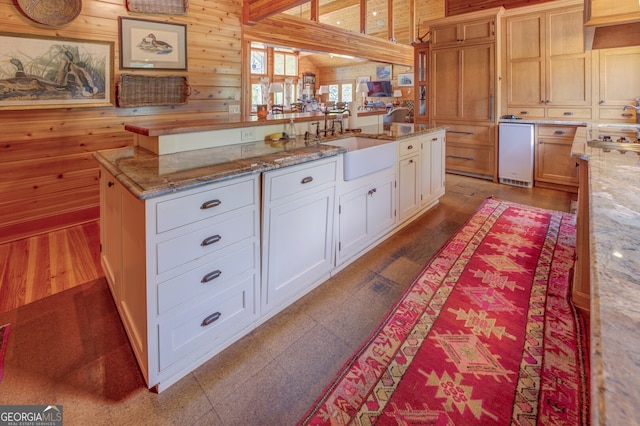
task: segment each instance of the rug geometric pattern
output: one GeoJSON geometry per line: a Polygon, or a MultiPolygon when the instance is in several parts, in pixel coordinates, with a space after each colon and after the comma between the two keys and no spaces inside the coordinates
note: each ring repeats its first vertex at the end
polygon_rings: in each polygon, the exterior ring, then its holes
{"type": "Polygon", "coordinates": [[[382,321],[376,330],[345,365],[299,424],[350,424],[363,425],[378,424],[493,425],[526,424],[573,425],[588,424],[588,374],[581,319],[568,299],[571,271],[575,254],[575,216],[489,198],[425,266],[382,321]]]}

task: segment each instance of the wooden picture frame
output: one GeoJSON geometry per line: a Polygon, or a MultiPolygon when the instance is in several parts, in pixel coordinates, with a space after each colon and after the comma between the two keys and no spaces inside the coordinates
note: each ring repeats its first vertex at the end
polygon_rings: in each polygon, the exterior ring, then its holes
{"type": "Polygon", "coordinates": [[[91,107],[111,106],[113,102],[113,42],[18,34],[0,32],[0,109],[91,107]]]}
{"type": "Polygon", "coordinates": [[[187,42],[186,25],[120,17],[119,18],[120,48],[120,69],[145,69],[168,70],[187,70],[187,42]]]}
{"type": "Polygon", "coordinates": [[[392,65],[378,65],[380,66],[376,66],[376,80],[391,80],[392,72],[392,65]]]}
{"type": "Polygon", "coordinates": [[[413,86],[414,84],[414,74],[412,73],[408,73],[404,74],[399,74],[398,77],[398,86],[404,87],[409,86],[413,86]]]}

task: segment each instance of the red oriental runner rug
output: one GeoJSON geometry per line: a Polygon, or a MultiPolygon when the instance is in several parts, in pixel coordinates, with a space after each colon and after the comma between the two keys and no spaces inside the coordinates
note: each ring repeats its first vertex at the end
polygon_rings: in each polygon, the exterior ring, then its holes
{"type": "Polygon", "coordinates": [[[582,320],[568,299],[575,251],[575,217],[571,214],[545,210],[489,198],[425,267],[396,303],[375,331],[347,363],[299,424],[462,425],[589,425],[588,394],[588,374],[582,320]]]}

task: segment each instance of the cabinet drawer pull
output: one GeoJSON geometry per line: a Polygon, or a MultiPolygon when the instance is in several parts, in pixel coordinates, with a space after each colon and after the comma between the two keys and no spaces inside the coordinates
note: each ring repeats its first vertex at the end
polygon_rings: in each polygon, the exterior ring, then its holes
{"type": "Polygon", "coordinates": [[[376,192],[377,192],[376,188],[373,188],[375,189],[370,189],[372,190],[368,191],[368,195],[371,196],[376,192]]]}
{"type": "Polygon", "coordinates": [[[624,117],[631,117],[634,115],[630,113],[622,113],[621,116],[624,117]]]}
{"type": "Polygon", "coordinates": [[[309,183],[313,181],[313,177],[310,176],[306,176],[308,177],[303,178],[301,182],[301,184],[305,184],[309,183]]]}
{"type": "Polygon", "coordinates": [[[447,155],[448,158],[459,159],[468,160],[473,161],[475,159],[472,157],[468,157],[452,155],[447,155]]]}
{"type": "Polygon", "coordinates": [[[213,200],[207,201],[202,204],[200,208],[204,210],[205,209],[207,209],[215,207],[220,205],[221,203],[221,201],[217,199],[213,200]]]}
{"type": "Polygon", "coordinates": [[[561,135],[565,134],[565,131],[561,130],[556,130],[555,129],[554,134],[561,135]]]}
{"type": "Polygon", "coordinates": [[[435,137],[433,138],[432,139],[433,143],[434,142],[438,140],[438,139],[439,138],[435,137]]]}
{"type": "Polygon", "coordinates": [[[201,283],[206,283],[211,281],[221,276],[222,272],[220,270],[216,270],[207,274],[202,278],[201,283]]]}
{"type": "Polygon", "coordinates": [[[474,132],[464,131],[459,131],[447,130],[448,133],[462,134],[469,135],[474,135],[474,132]]]}
{"type": "Polygon", "coordinates": [[[408,150],[412,150],[414,148],[413,145],[409,145],[407,148],[408,150]]]}
{"type": "Polygon", "coordinates": [[[221,236],[219,235],[215,235],[207,238],[202,241],[201,246],[205,247],[206,246],[213,244],[221,240],[221,236]]]}
{"type": "Polygon", "coordinates": [[[221,313],[220,312],[216,312],[208,316],[202,321],[201,326],[204,327],[205,327],[216,321],[221,317],[221,313]]]}
{"type": "Polygon", "coordinates": [[[520,114],[523,115],[527,115],[530,113],[527,111],[521,111],[520,114]]]}
{"type": "Polygon", "coordinates": [[[567,111],[562,114],[566,116],[571,116],[575,114],[573,113],[575,112],[567,111]]]}
{"type": "Polygon", "coordinates": [[[109,181],[108,183],[108,187],[112,187],[116,184],[112,181],[109,181]]]}

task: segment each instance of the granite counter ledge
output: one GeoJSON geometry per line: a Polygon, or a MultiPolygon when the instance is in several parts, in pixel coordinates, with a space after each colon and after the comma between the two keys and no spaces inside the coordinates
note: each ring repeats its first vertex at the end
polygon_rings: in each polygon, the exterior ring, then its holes
{"type": "Polygon", "coordinates": [[[640,351],[640,194],[635,182],[640,174],[640,156],[630,151],[623,155],[617,151],[606,152],[587,146],[588,128],[578,128],[572,148],[572,156],[587,160],[589,168],[590,228],[590,246],[592,262],[591,283],[591,339],[590,344],[592,425],[629,424],[637,419],[637,407],[640,402],[640,351]]]}
{"type": "Polygon", "coordinates": [[[124,129],[135,134],[153,137],[188,133],[203,132],[215,130],[238,129],[242,128],[278,124],[286,124],[292,117],[297,122],[303,122],[320,120],[324,120],[324,114],[319,112],[310,112],[308,113],[301,113],[281,114],[269,116],[267,119],[259,119],[255,116],[245,120],[230,117],[228,118],[212,117],[211,119],[201,119],[170,121],[152,121],[144,123],[134,124],[125,124],[124,129]]]}
{"type": "Polygon", "coordinates": [[[131,147],[99,151],[93,154],[96,160],[120,181],[132,194],[142,200],[254,173],[259,173],[278,168],[338,155],[344,152],[344,148],[325,145],[317,145],[305,146],[300,140],[292,143],[274,147],[261,142],[195,150],[159,156],[141,147],[131,147]]]}

